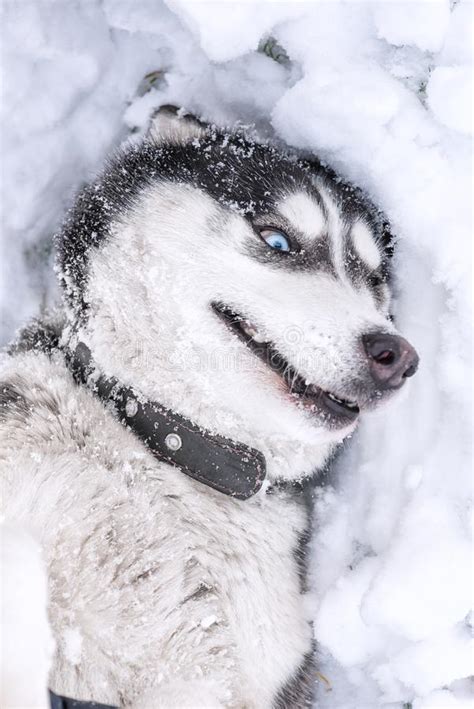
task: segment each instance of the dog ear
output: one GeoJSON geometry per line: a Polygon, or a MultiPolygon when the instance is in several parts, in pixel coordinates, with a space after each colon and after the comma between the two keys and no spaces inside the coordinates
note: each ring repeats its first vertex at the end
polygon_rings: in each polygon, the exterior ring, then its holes
{"type": "Polygon", "coordinates": [[[152,116],[148,132],[148,136],[154,141],[158,143],[170,142],[183,144],[196,138],[200,138],[205,134],[207,125],[192,115],[185,113],[183,109],[178,109],[176,106],[166,105],[159,108],[157,112],[152,116]]]}

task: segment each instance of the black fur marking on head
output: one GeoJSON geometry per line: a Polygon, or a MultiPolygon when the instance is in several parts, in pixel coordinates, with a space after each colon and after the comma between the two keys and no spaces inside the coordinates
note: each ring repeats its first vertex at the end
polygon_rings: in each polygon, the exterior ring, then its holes
{"type": "Polygon", "coordinates": [[[312,650],[305,655],[303,660],[299,667],[293,676],[280,690],[273,704],[274,709],[304,709],[313,707],[316,684],[316,645],[314,641],[312,650]]]}
{"type": "MultiPolygon", "coordinates": [[[[156,182],[165,181],[175,184],[188,184],[204,191],[227,209],[238,212],[251,223],[277,211],[277,204],[284,197],[300,190],[320,199],[314,184],[315,174],[332,185],[331,189],[341,195],[338,201],[353,214],[367,213],[367,204],[353,188],[333,177],[334,173],[316,161],[299,160],[294,154],[286,154],[271,145],[257,143],[247,138],[240,132],[228,134],[210,127],[204,136],[181,143],[158,143],[147,140],[120,153],[109,163],[101,177],[94,183],[84,188],[69,215],[60,234],[56,237],[60,278],[68,302],[78,314],[85,315],[87,307],[84,298],[90,252],[101,245],[109,236],[111,224],[131,209],[144,189],[156,182]]],[[[307,254],[299,261],[304,268],[313,268],[327,259],[316,250],[314,258],[307,254]]]]}
{"type": "Polygon", "coordinates": [[[362,215],[379,239],[383,250],[389,258],[393,255],[393,248],[394,238],[391,232],[390,225],[385,216],[361,188],[345,180],[340,176],[329,166],[313,156],[305,156],[305,160],[317,177],[323,176],[323,185],[337,202],[343,216],[348,224],[362,215]]]}
{"type": "MultiPolygon", "coordinates": [[[[380,251],[380,264],[375,269],[370,267],[356,251],[349,233],[346,233],[344,245],[344,251],[343,255],[345,272],[348,278],[353,282],[356,287],[366,286],[372,293],[378,305],[382,305],[386,297],[383,285],[390,283],[390,268],[389,259],[393,252],[393,247],[391,243],[387,246],[385,242],[386,237],[385,224],[381,225],[378,231],[374,231],[375,225],[369,223],[373,236],[374,241],[378,243],[378,247],[380,251]]],[[[346,232],[350,232],[349,228],[346,232]]]]}

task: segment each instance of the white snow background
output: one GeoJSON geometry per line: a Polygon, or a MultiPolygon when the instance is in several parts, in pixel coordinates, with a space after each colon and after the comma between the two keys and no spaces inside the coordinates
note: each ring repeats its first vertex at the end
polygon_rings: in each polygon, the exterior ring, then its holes
{"type": "Polygon", "coordinates": [[[313,590],[310,599],[321,656],[321,671],[330,683],[319,681],[319,706],[325,709],[364,709],[412,705],[414,709],[470,706],[468,677],[472,672],[472,631],[471,488],[470,366],[471,362],[471,159],[472,3],[441,0],[395,2],[210,2],[175,0],[3,0],[1,38],[3,62],[1,292],[2,324],[0,340],[5,343],[25,320],[56,298],[49,242],[77,188],[99,170],[106,155],[134,129],[143,130],[152,109],[164,103],[178,104],[219,125],[240,121],[272,128],[287,144],[311,150],[365,189],[387,214],[398,237],[396,317],[401,330],[418,349],[422,364],[405,397],[366,419],[339,463],[339,477],[319,492],[312,566],[313,590]],[[146,73],[158,70],[165,72],[153,88],[140,98],[136,90],[146,73]],[[260,51],[269,36],[278,42],[270,51],[280,62],[260,51]]]}

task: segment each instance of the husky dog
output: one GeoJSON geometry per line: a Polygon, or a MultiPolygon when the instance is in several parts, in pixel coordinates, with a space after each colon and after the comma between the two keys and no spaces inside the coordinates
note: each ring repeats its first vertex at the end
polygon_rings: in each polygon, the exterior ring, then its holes
{"type": "Polygon", "coordinates": [[[321,471],[339,443],[355,429],[360,414],[386,399],[416,371],[418,357],[410,344],[397,333],[389,315],[388,243],[386,227],[378,212],[356,191],[315,160],[304,159],[235,132],[229,134],[165,107],[157,114],[149,137],[118,155],[95,183],[82,191],[57,241],[59,276],[66,296],[62,316],[26,329],[3,362],[1,382],[1,458],[6,519],[23,525],[40,544],[47,571],[50,622],[56,645],[48,686],[61,695],[123,707],[310,707],[315,676],[313,631],[305,602],[304,547],[311,526],[302,481],[321,471]]]}

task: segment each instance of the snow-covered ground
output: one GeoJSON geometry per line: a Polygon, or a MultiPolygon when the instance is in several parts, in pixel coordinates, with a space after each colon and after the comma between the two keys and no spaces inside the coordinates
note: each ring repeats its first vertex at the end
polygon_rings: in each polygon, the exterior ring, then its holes
{"type": "Polygon", "coordinates": [[[467,707],[472,660],[470,604],[472,600],[470,439],[471,289],[471,158],[472,4],[465,0],[430,0],[423,2],[210,2],[175,0],[4,0],[1,35],[4,64],[2,150],[1,341],[5,342],[23,321],[55,298],[49,242],[75,190],[99,168],[106,154],[133,130],[143,128],[152,109],[163,103],[182,105],[209,120],[225,125],[240,120],[274,131],[289,144],[311,150],[368,191],[389,216],[399,239],[397,254],[398,290],[396,313],[399,326],[421,354],[421,368],[404,399],[367,418],[340,461],[337,479],[318,494],[311,603],[321,655],[319,705],[325,709],[369,709],[373,707],[467,707]],[[155,86],[140,97],[139,84],[149,72],[161,72],[147,82],[155,86]]]}

